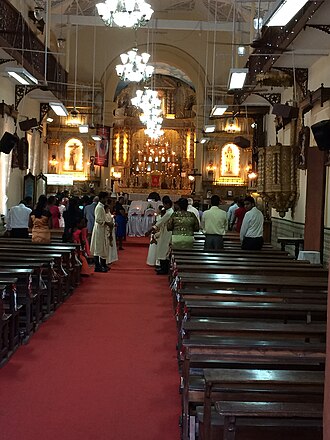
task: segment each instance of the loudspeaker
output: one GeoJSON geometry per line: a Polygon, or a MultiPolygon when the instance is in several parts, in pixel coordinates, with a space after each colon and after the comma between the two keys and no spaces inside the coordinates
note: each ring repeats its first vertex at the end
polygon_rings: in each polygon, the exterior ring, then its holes
{"type": "Polygon", "coordinates": [[[319,149],[323,151],[324,150],[330,150],[330,120],[324,120],[322,121],[317,123],[311,126],[312,131],[316,142],[319,149]]]}
{"type": "Polygon", "coordinates": [[[32,119],[27,119],[23,121],[19,122],[19,126],[22,131],[27,131],[33,128],[35,128],[39,126],[39,125],[36,118],[30,118],[32,119]]]}
{"type": "Polygon", "coordinates": [[[298,107],[293,107],[288,105],[280,104],[274,104],[272,111],[272,115],[273,114],[280,116],[284,119],[296,119],[298,116],[299,111],[298,107]]]}
{"type": "Polygon", "coordinates": [[[18,144],[19,139],[17,135],[14,135],[8,132],[5,132],[0,141],[0,152],[2,152],[6,154],[9,154],[13,148],[17,146],[18,144]]]}
{"type": "Polygon", "coordinates": [[[242,148],[249,148],[250,146],[250,141],[248,139],[241,136],[238,136],[233,139],[233,143],[242,148]]]}

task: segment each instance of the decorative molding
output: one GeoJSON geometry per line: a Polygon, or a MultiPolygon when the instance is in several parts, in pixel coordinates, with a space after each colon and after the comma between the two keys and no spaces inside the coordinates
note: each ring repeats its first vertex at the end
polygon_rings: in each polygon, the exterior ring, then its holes
{"type": "Polygon", "coordinates": [[[16,123],[18,115],[18,112],[15,110],[13,105],[10,105],[6,104],[2,99],[2,102],[0,104],[0,113],[3,119],[5,114],[6,114],[14,119],[15,123],[16,123]]]}
{"type": "Polygon", "coordinates": [[[37,85],[35,86],[16,85],[15,88],[15,110],[18,110],[18,107],[21,101],[26,95],[32,91],[37,89],[41,87],[37,85]]]}
{"type": "Polygon", "coordinates": [[[275,104],[279,104],[281,101],[281,93],[260,93],[256,92],[254,94],[262,97],[268,101],[272,106],[275,104]]]}
{"type": "Polygon", "coordinates": [[[285,73],[291,77],[293,82],[294,82],[294,78],[301,89],[304,99],[307,95],[308,91],[308,69],[306,68],[294,68],[296,69],[285,67],[275,67],[274,69],[278,70],[285,73]],[[295,79],[294,77],[295,74],[295,79]]]}
{"type": "MultiPolygon", "coordinates": [[[[35,34],[20,12],[11,4],[9,0],[0,0],[0,17],[2,17],[0,31],[0,47],[6,47],[5,52],[9,54],[18,64],[22,65],[40,81],[44,81],[45,59],[45,46],[35,34]]],[[[49,88],[59,100],[65,100],[67,91],[67,85],[68,74],[52,53],[48,53],[47,58],[47,81],[51,84],[49,88]]]]}
{"type": "Polygon", "coordinates": [[[306,97],[300,104],[300,110],[301,108],[303,114],[307,113],[308,112],[313,108],[314,104],[318,103],[319,102],[321,107],[323,107],[323,104],[330,99],[330,87],[324,87],[324,84],[322,83],[320,88],[314,91],[308,91],[306,97]]]}
{"type": "Polygon", "coordinates": [[[48,103],[40,103],[39,118],[39,123],[41,124],[44,118],[47,114],[50,109],[50,107],[48,103]]]}
{"type": "Polygon", "coordinates": [[[280,27],[264,27],[261,38],[257,41],[258,45],[249,57],[247,65],[249,69],[249,84],[255,84],[257,74],[269,71],[275,62],[279,60],[279,55],[283,54],[297,36],[304,28],[309,20],[324,2],[324,0],[319,0],[321,1],[307,3],[306,7],[301,9],[297,15],[295,20],[291,20],[290,24],[284,28],[280,27]]]}
{"type": "Polygon", "coordinates": [[[322,31],[328,34],[330,34],[330,25],[326,25],[322,24],[323,25],[317,24],[306,24],[305,28],[308,27],[316,29],[320,31],[322,31]]]}
{"type": "Polygon", "coordinates": [[[0,65],[4,64],[8,62],[15,61],[12,59],[4,58],[0,58],[0,65]]]}

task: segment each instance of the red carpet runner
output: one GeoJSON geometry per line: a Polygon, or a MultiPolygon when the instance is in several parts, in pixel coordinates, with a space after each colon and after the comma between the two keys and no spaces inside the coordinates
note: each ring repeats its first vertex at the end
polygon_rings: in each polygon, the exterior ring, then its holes
{"type": "Polygon", "coordinates": [[[179,384],[176,357],[176,330],[172,312],[167,277],[155,275],[153,269],[146,266],[147,247],[134,245],[138,239],[129,239],[124,251],[119,251],[120,261],[115,263],[108,274],[99,273],[84,281],[73,295],[32,337],[28,345],[20,347],[5,367],[0,370],[1,407],[0,412],[0,440],[176,440],[180,438],[178,423],[180,409],[179,384]]]}

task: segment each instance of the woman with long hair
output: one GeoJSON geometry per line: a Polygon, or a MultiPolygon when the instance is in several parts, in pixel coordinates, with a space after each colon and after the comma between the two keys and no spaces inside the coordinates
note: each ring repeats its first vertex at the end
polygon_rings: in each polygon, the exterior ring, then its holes
{"type": "Polygon", "coordinates": [[[45,195],[41,195],[38,200],[36,207],[32,212],[30,216],[29,226],[32,230],[32,242],[37,243],[50,243],[51,239],[51,234],[50,229],[52,229],[52,217],[51,213],[47,209],[47,198],[45,195]]]}

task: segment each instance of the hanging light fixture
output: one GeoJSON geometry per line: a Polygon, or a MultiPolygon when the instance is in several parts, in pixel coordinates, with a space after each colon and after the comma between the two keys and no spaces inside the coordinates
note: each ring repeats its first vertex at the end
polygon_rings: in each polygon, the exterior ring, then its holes
{"type": "Polygon", "coordinates": [[[120,27],[131,27],[137,28],[146,25],[154,12],[150,5],[143,0],[106,0],[103,2],[95,4],[98,12],[98,13],[106,25],[111,26],[115,24],[120,27]]]}
{"type": "Polygon", "coordinates": [[[124,81],[136,82],[145,81],[151,77],[154,71],[154,67],[147,64],[150,57],[149,53],[143,53],[140,55],[138,55],[138,49],[135,48],[130,51],[126,53],[120,55],[121,60],[123,64],[116,65],[116,71],[118,76],[124,81]]]}

